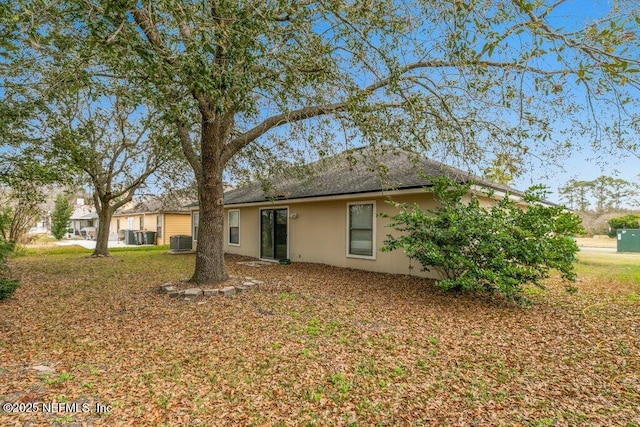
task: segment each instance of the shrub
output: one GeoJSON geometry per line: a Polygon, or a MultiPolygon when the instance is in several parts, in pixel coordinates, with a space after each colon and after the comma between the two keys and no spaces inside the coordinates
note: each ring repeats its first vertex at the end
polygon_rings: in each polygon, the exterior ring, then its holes
{"type": "Polygon", "coordinates": [[[636,214],[627,214],[619,217],[611,218],[608,222],[610,227],[609,236],[614,237],[616,236],[616,229],[636,229],[640,228],[640,215],[636,214]]]}
{"type": "Polygon", "coordinates": [[[526,192],[522,200],[527,203],[527,209],[522,209],[509,197],[498,199],[491,193],[486,194],[493,203],[487,207],[482,207],[476,194],[467,197],[472,184],[461,185],[444,178],[434,178],[431,190],[439,204],[437,208],[423,211],[416,205],[393,204],[402,210],[391,218],[389,226],[400,232],[399,236],[388,235],[383,251],[403,249],[408,256],[417,260],[422,266],[424,271],[437,271],[439,278],[436,284],[444,289],[498,293],[515,300],[523,300],[522,288],[523,284],[533,284],[543,288],[541,280],[548,277],[552,270],[558,270],[562,278],[568,281],[575,281],[574,260],[578,248],[572,236],[581,231],[580,218],[569,212],[563,206],[549,206],[542,203],[544,192],[542,187],[533,187],[526,192]]]}
{"type": "Polygon", "coordinates": [[[67,199],[63,194],[59,194],[55,202],[55,206],[52,215],[52,235],[58,240],[62,239],[67,230],[70,218],[73,211],[73,208],[67,199]]]}
{"type": "Polygon", "coordinates": [[[14,293],[17,288],[19,284],[18,280],[5,278],[0,278],[0,300],[8,298],[14,293]]]}
{"type": "Polygon", "coordinates": [[[8,268],[6,264],[6,258],[13,252],[15,245],[11,242],[0,238],[0,300],[8,298],[12,295],[18,286],[18,281],[4,276],[7,274],[8,268]]]}

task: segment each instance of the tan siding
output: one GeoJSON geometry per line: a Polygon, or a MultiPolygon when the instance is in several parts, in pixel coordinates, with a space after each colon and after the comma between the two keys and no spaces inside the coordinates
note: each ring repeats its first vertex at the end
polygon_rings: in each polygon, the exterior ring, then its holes
{"type": "MultiPolygon", "coordinates": [[[[355,258],[347,256],[347,207],[349,202],[374,201],[377,213],[384,212],[391,215],[397,213],[397,209],[387,204],[385,198],[364,197],[345,200],[299,203],[278,203],[267,208],[280,208],[287,207],[289,211],[289,256],[293,262],[305,262],[320,263],[344,267],[375,271],[404,274],[425,275],[415,261],[410,261],[402,251],[384,252],[376,250],[376,260],[355,258]]],[[[224,252],[259,258],[260,238],[259,229],[260,207],[240,207],[240,246],[228,245],[228,210],[234,208],[225,209],[224,242],[224,252]]],[[[424,194],[395,197],[395,201],[403,203],[418,203],[423,208],[435,206],[432,197],[426,193],[424,194]]],[[[376,217],[376,249],[382,247],[387,234],[393,234],[393,230],[386,227],[387,219],[376,217]]]]}
{"type": "MultiPolygon", "coordinates": [[[[364,259],[347,256],[347,204],[355,202],[375,202],[376,213],[397,214],[399,209],[387,203],[388,197],[368,197],[297,203],[293,202],[281,202],[263,207],[271,209],[288,207],[289,211],[289,227],[288,240],[289,258],[294,262],[303,262],[320,263],[343,267],[400,274],[410,274],[427,277],[433,277],[433,273],[422,272],[420,264],[416,260],[411,260],[400,250],[389,252],[380,252],[388,234],[397,234],[394,230],[386,226],[389,222],[387,218],[376,217],[375,244],[376,250],[375,259],[364,259]]],[[[233,207],[225,208],[224,223],[224,252],[259,258],[260,253],[260,236],[259,231],[260,207],[249,206],[237,208],[233,207]],[[228,209],[240,209],[240,246],[228,245],[228,209]]],[[[433,208],[436,204],[431,194],[425,192],[414,194],[393,196],[393,201],[400,203],[418,204],[423,210],[433,208]]],[[[491,204],[484,198],[480,198],[483,206],[491,204]]]]}
{"type": "Polygon", "coordinates": [[[175,213],[168,213],[164,215],[164,221],[162,244],[169,244],[170,237],[176,235],[192,235],[191,226],[191,217],[190,213],[179,214],[175,213]]]}
{"type": "Polygon", "coordinates": [[[228,245],[229,238],[228,221],[228,209],[225,209],[224,222],[224,252],[248,256],[258,258],[260,254],[259,251],[259,208],[255,207],[248,207],[239,209],[240,213],[240,246],[228,245]]]}
{"type": "Polygon", "coordinates": [[[129,218],[133,218],[133,226],[132,230],[139,230],[139,219],[142,214],[126,214],[128,215],[123,215],[119,218],[121,218],[121,229],[129,229],[129,218]]]}
{"type": "MultiPolygon", "coordinates": [[[[377,215],[382,212],[392,215],[398,212],[396,208],[387,204],[385,198],[378,198],[356,198],[346,201],[335,201],[309,204],[293,205],[291,211],[298,213],[298,218],[290,220],[290,257],[292,261],[315,262],[344,267],[374,271],[405,274],[426,275],[420,271],[420,266],[408,259],[402,251],[386,252],[379,251],[387,235],[394,231],[386,226],[388,220],[379,216],[375,218],[376,223],[375,246],[375,259],[364,259],[352,257],[347,254],[347,220],[348,204],[355,202],[374,202],[377,215]]],[[[433,205],[432,197],[426,194],[425,195],[396,197],[395,200],[402,203],[419,203],[424,209],[433,205]]]]}
{"type": "Polygon", "coordinates": [[[148,213],[138,214],[122,214],[112,217],[110,225],[110,234],[116,234],[116,220],[120,218],[120,229],[128,229],[128,218],[134,218],[134,230],[139,230],[140,226],[140,217],[144,217],[143,223],[144,231],[152,231],[157,232],[157,219],[158,215],[164,215],[163,236],[155,241],[159,245],[169,244],[169,238],[171,235],[182,234],[191,235],[190,218],[190,213],[185,213],[181,214],[171,213],[166,214],[148,213]]]}
{"type": "Polygon", "coordinates": [[[154,213],[152,214],[148,214],[148,216],[153,216],[154,226],[154,227],[151,231],[156,231],[157,233],[158,217],[161,217],[161,221],[163,225],[162,228],[162,235],[160,236],[156,235],[156,244],[159,245],[163,245],[164,243],[165,236],[166,232],[165,231],[164,225],[165,217],[164,219],[165,214],[164,213],[156,214],[158,213],[154,213]]]}
{"type": "MultiPolygon", "coordinates": [[[[142,231],[151,231],[156,232],[157,230],[157,214],[153,213],[145,213],[144,216],[144,230],[142,231]]],[[[157,238],[156,240],[156,245],[157,243],[157,238]]]]}

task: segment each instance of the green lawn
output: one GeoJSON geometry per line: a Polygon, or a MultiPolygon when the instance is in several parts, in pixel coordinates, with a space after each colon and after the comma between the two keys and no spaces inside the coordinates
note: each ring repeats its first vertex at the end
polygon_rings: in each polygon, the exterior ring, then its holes
{"type": "Polygon", "coordinates": [[[524,426],[575,425],[639,426],[640,385],[638,351],[640,344],[640,291],[640,256],[580,253],[578,294],[568,294],[557,280],[549,280],[547,291],[530,291],[534,305],[520,308],[501,301],[440,292],[426,280],[297,263],[254,268],[237,264],[239,257],[227,257],[230,274],[255,277],[267,283],[257,289],[231,297],[207,297],[196,303],[173,299],[158,292],[158,285],[190,276],[194,255],[168,255],[164,249],[113,251],[111,258],[87,259],[88,251],[69,247],[29,252],[10,261],[22,284],[12,299],[0,303],[0,402],[47,402],[89,404],[90,412],[0,414],[0,425],[181,425],[520,425],[524,426]],[[52,375],[39,374],[30,367],[43,364],[56,370],[52,375]],[[96,413],[95,403],[112,406],[108,413],[96,413]]]}
{"type": "Polygon", "coordinates": [[[584,251],[579,253],[577,266],[577,270],[580,275],[624,282],[632,282],[640,284],[640,253],[601,253],[584,251]]]}

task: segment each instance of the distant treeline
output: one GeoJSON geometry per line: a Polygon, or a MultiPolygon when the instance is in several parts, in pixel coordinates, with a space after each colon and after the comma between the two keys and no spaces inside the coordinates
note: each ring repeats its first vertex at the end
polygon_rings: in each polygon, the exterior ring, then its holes
{"type": "Polygon", "coordinates": [[[572,179],[568,181],[565,185],[559,188],[558,192],[563,202],[571,209],[581,212],[594,211],[600,214],[613,211],[636,208],[640,205],[636,197],[639,193],[640,186],[636,183],[603,175],[592,181],[584,181],[572,179]]]}

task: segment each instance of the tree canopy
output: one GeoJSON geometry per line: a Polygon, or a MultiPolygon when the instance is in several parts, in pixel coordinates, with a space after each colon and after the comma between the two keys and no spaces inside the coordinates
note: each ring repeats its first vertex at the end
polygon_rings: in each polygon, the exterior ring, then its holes
{"type": "Polygon", "coordinates": [[[567,183],[558,189],[559,194],[562,198],[569,208],[581,211],[586,211],[592,208],[597,212],[601,212],[621,209],[623,205],[629,205],[637,202],[632,198],[638,194],[638,184],[619,178],[602,175],[592,181],[570,179],[567,183]]]}
{"type": "Polygon", "coordinates": [[[52,157],[87,180],[93,192],[93,199],[99,218],[98,231],[94,255],[107,255],[110,222],[112,214],[119,208],[132,200],[136,191],[145,185],[145,181],[162,165],[179,155],[175,132],[171,132],[160,118],[157,111],[144,104],[127,85],[112,84],[101,87],[81,87],[70,97],[58,96],[43,115],[42,129],[50,128],[51,132],[45,134],[45,145],[50,149],[52,157]]]}
{"type": "Polygon", "coordinates": [[[386,141],[446,159],[453,157],[474,163],[490,160],[492,151],[520,158],[527,152],[545,159],[574,148],[570,133],[557,137],[562,129],[582,138],[588,135],[594,145],[636,150],[630,124],[637,126],[639,15],[635,1],[617,1],[609,11],[580,21],[561,19],[571,8],[567,1],[507,0],[458,2],[406,1],[216,1],[160,0],[135,2],[22,0],[3,6],[3,69],[12,88],[4,93],[14,101],[41,99],[32,92],[42,81],[92,85],[96,80],[125,79],[176,129],[184,155],[197,178],[200,208],[200,232],[194,282],[216,282],[226,278],[222,256],[222,221],[223,175],[234,162],[253,167],[271,158],[297,159],[311,155],[322,156],[338,148],[386,141]],[[44,62],[48,66],[24,79],[24,71],[44,62]]]}

